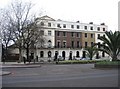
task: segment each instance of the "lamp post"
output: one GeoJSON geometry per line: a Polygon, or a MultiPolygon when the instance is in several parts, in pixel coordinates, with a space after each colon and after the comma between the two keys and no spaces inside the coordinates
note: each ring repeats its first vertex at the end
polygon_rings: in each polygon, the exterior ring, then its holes
{"type": "Polygon", "coordinates": [[[58,56],[58,51],[56,51],[55,54],[55,59],[57,65],[59,61],[58,56]]]}
{"type": "MultiPolygon", "coordinates": [[[[0,60],[2,62],[2,39],[0,38],[0,60]]],[[[1,36],[0,36],[1,37],[1,36]]]]}
{"type": "Polygon", "coordinates": [[[51,54],[50,50],[51,46],[51,41],[49,39],[48,44],[48,49],[49,47],[48,55],[48,59],[49,57],[48,62],[52,61],[50,60],[51,58],[51,54]]]}

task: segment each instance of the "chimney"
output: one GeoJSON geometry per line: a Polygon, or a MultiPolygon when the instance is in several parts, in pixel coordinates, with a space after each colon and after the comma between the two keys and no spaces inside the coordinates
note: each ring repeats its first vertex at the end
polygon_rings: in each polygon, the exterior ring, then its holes
{"type": "Polygon", "coordinates": [[[93,24],[93,22],[89,22],[89,24],[93,24]]]}

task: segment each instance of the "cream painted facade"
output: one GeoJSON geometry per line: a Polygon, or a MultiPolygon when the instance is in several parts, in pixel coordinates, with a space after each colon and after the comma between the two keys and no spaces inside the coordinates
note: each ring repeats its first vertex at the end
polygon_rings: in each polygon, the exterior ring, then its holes
{"type": "MultiPolygon", "coordinates": [[[[65,32],[74,32],[83,33],[81,34],[85,33],[92,34],[90,33],[94,34],[94,38],[92,39],[94,43],[99,43],[97,42],[103,43],[99,40],[98,39],[98,34],[100,34],[100,36],[104,35],[104,32],[107,31],[108,27],[104,24],[99,24],[101,25],[95,24],[91,23],[93,22],[87,23],[81,23],[80,21],[74,22],[64,21],[60,20],[56,20],[48,16],[42,16],[44,17],[37,18],[37,23],[39,27],[39,24],[41,28],[44,32],[45,41],[44,48],[40,48],[40,44],[38,42],[36,45],[36,49],[34,51],[34,57],[38,56],[39,60],[46,60],[47,62],[49,55],[49,51],[51,56],[50,55],[51,60],[54,60],[55,54],[57,50],[58,54],[57,57],[61,56],[61,57],[65,56],[65,60],[68,60],[70,56],[70,52],[72,56],[72,58],[75,57],[79,56],[80,59],[83,55],[83,53],[84,49],[82,48],[73,48],[69,47],[63,48],[56,48],[56,46],[55,42],[56,38],[55,36],[56,36],[55,32],[60,32],[58,31],[65,32]],[[48,44],[49,40],[51,43],[51,45],[48,44]],[[50,45],[50,49],[49,47],[50,45]]],[[[26,53],[23,49],[23,55],[25,56],[26,53]]],[[[18,51],[16,50],[12,51],[15,53],[18,51]]],[[[90,42],[90,38],[86,38],[89,40],[90,42]]],[[[84,44],[82,43],[81,43],[79,44],[84,44]]],[[[82,39],[81,37],[80,39],[82,39]]]]}

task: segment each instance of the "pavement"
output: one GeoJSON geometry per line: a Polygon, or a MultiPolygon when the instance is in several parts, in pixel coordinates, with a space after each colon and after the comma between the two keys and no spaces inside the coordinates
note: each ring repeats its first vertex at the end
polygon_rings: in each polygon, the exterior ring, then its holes
{"type": "Polygon", "coordinates": [[[8,71],[2,71],[2,73],[0,73],[0,76],[8,75],[12,73],[8,71]]]}
{"type": "MultiPolygon", "coordinates": [[[[5,68],[30,68],[41,67],[41,64],[39,63],[29,63],[31,64],[27,63],[25,65],[22,61],[21,63],[15,62],[6,62],[4,63],[0,63],[0,69],[5,68]]],[[[0,76],[8,75],[12,73],[8,71],[4,71],[0,70],[0,76]]]]}

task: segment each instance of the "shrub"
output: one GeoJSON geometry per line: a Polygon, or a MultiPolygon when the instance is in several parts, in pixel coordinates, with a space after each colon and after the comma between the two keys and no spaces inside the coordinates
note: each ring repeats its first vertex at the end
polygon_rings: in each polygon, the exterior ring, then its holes
{"type": "Polygon", "coordinates": [[[97,64],[102,65],[120,65],[120,61],[104,61],[100,62],[95,63],[97,64]]]}

